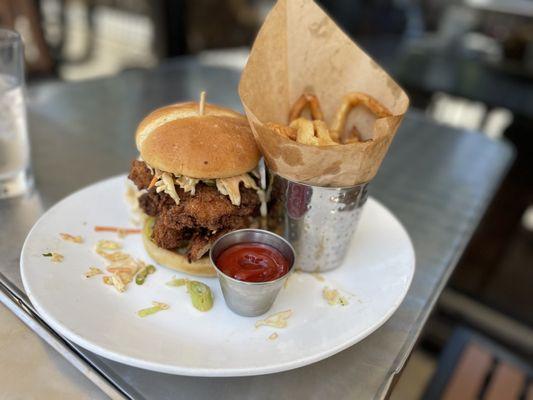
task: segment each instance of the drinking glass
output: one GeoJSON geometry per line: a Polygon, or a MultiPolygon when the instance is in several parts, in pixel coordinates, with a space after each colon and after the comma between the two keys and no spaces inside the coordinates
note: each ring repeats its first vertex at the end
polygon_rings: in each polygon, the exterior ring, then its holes
{"type": "Polygon", "coordinates": [[[0,198],[12,197],[25,192],[32,186],[32,181],[30,167],[30,155],[24,94],[24,56],[23,45],[20,35],[16,32],[0,28],[0,198]]]}

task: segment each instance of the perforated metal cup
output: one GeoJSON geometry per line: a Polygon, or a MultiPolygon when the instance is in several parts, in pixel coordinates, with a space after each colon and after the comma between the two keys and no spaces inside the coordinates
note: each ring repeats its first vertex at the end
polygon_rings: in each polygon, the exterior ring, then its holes
{"type": "Polygon", "coordinates": [[[351,239],[356,229],[362,210],[367,198],[367,183],[357,185],[349,187],[319,187],[292,181],[273,173],[269,170],[271,185],[271,190],[269,208],[269,228],[286,237],[294,247],[297,256],[296,267],[307,272],[327,271],[339,267],[345,258],[351,239]]]}
{"type": "Polygon", "coordinates": [[[292,271],[294,266],[295,256],[294,250],[290,243],[283,238],[276,234],[268,231],[257,229],[242,229],[227,233],[218,239],[213,245],[210,250],[210,260],[217,273],[224,298],[229,308],[236,313],[243,316],[257,316],[266,313],[272,306],[281,288],[292,271]],[[279,278],[271,281],[263,282],[249,282],[241,281],[227,275],[218,268],[216,261],[221,253],[230,246],[240,243],[259,243],[266,244],[278,250],[289,261],[289,268],[287,273],[279,278]]]}

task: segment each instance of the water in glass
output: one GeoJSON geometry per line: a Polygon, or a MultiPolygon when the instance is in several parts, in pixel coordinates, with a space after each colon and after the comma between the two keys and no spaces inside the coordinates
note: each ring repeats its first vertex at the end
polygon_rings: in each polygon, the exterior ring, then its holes
{"type": "Polygon", "coordinates": [[[24,94],[24,48],[20,35],[13,31],[0,28],[0,198],[12,197],[27,192],[32,186],[33,181],[30,171],[29,146],[26,117],[26,110],[24,94]]]}
{"type": "Polygon", "coordinates": [[[22,173],[26,168],[29,162],[29,152],[25,106],[22,86],[15,78],[4,74],[0,74],[0,180],[7,180],[22,173]]]}

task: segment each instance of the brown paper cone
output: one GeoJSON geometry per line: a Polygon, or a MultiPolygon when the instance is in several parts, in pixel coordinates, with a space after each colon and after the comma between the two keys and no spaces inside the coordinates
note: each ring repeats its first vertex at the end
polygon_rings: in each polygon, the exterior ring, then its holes
{"type": "Polygon", "coordinates": [[[256,139],[271,170],[288,179],[319,186],[349,186],[370,181],[375,176],[409,104],[408,97],[400,87],[366,54],[311,0],[279,0],[267,17],[257,36],[239,85],[239,94],[256,139]],[[391,111],[392,116],[378,119],[361,106],[353,110],[347,126],[355,125],[365,139],[373,138],[366,142],[320,147],[301,144],[284,138],[264,125],[269,122],[287,124],[290,107],[304,91],[310,90],[319,98],[327,124],[331,123],[344,95],[350,92],[361,92],[371,95],[391,111]]]}

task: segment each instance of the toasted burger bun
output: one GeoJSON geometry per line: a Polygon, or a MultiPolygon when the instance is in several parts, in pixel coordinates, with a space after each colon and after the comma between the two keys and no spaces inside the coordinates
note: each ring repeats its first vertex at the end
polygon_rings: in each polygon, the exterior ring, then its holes
{"type": "Polygon", "coordinates": [[[143,244],[150,257],[156,262],[161,265],[178,271],[197,276],[210,277],[216,276],[216,273],[213,267],[212,267],[208,256],[204,256],[200,260],[190,263],[187,259],[187,257],[176,252],[161,248],[152,241],[150,235],[150,230],[145,226],[142,233],[143,244]]]}
{"type": "Polygon", "coordinates": [[[244,116],[229,109],[205,103],[204,115],[198,115],[198,103],[192,102],[187,102],[167,106],[154,111],[141,122],[136,131],[136,144],[142,158],[151,166],[166,172],[202,179],[227,178],[249,172],[257,166],[260,155],[248,123],[244,116]]]}

